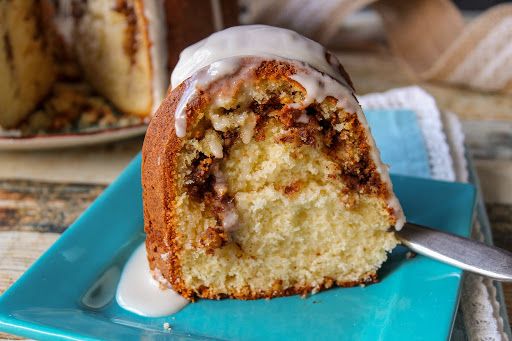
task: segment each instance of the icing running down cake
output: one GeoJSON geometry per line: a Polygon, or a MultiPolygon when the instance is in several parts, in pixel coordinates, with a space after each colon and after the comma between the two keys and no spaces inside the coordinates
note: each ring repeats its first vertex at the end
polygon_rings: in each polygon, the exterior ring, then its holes
{"type": "Polygon", "coordinates": [[[142,175],[146,239],[149,264],[179,293],[188,299],[228,297],[250,299],[316,292],[334,286],[349,286],[372,283],[377,280],[377,271],[397,242],[393,230],[401,228],[405,220],[401,207],[393,192],[387,169],[382,163],[364,115],[354,95],[350,79],[337,59],[320,45],[292,31],[261,25],[235,27],[218,32],[184,50],[172,75],[172,88],[151,122],[144,142],[142,175]]]}

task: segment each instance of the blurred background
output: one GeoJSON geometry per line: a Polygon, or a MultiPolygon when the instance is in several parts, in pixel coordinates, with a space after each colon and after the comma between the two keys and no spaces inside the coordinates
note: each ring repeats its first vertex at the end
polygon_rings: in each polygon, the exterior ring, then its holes
{"type": "MultiPolygon", "coordinates": [[[[512,26],[511,1],[445,0],[380,0],[267,1],[233,0],[206,1],[146,0],[148,6],[143,10],[134,5],[134,1],[92,0],[85,2],[70,0],[0,1],[0,87],[0,293],[12,284],[33,261],[56,240],[59,236],[140,151],[145,130],[153,112],[166,92],[170,73],[182,49],[221,28],[243,23],[263,23],[291,28],[322,42],[339,57],[351,77],[359,96],[413,86],[419,87],[433,98],[444,128],[454,125],[461,128],[465,149],[462,157],[479,178],[495,244],[512,251],[512,26]],[[450,123],[449,113],[454,113],[455,123],[450,123]],[[150,32],[146,37],[139,32],[150,32]]],[[[512,285],[504,284],[504,292],[508,307],[512,307],[512,285]]],[[[452,154],[453,163],[457,165],[457,156],[452,154]]]]}

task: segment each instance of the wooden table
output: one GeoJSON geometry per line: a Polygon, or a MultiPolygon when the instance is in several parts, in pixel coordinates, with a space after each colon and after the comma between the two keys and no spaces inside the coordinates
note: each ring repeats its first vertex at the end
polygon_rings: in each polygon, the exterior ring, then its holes
{"type": "MultiPolygon", "coordinates": [[[[0,152],[0,293],[10,286],[59,236],[74,220],[121,171],[140,150],[143,138],[135,138],[106,145],[74,149],[39,152],[0,152]]],[[[442,109],[456,112],[462,120],[467,142],[473,154],[483,188],[484,195],[493,229],[496,245],[512,250],[512,96],[479,93],[474,91],[435,84],[420,84],[435,96],[442,109]]],[[[353,78],[359,94],[383,90],[417,83],[402,72],[396,60],[386,54],[371,53],[341,54],[342,61],[353,78]]],[[[512,285],[504,285],[510,315],[512,304],[512,285]]],[[[0,338],[15,338],[12,336],[0,334],[0,338]]]]}

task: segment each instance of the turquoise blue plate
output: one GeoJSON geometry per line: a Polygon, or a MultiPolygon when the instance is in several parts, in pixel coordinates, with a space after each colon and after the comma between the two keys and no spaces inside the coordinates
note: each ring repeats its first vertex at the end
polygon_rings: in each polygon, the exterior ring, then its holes
{"type": "MultiPolygon", "coordinates": [[[[0,298],[0,331],[38,339],[158,339],[172,336],[176,339],[187,339],[280,340],[284,339],[411,340],[415,339],[440,340],[449,338],[457,303],[462,272],[458,269],[421,256],[406,260],[406,249],[398,246],[380,271],[380,282],[366,287],[336,288],[303,299],[297,296],[267,300],[246,301],[228,300],[215,301],[201,300],[172,316],[161,318],[145,318],[126,311],[119,307],[113,298],[121,267],[132,251],[144,238],[142,228],[143,224],[140,177],[141,160],[139,155],[122,174],[30,269],[0,298]],[[170,323],[173,332],[166,332],[162,327],[164,322],[170,323]]],[[[401,176],[394,176],[392,180],[409,221],[437,227],[443,230],[465,236],[469,235],[475,195],[474,188],[470,185],[401,176]]]]}

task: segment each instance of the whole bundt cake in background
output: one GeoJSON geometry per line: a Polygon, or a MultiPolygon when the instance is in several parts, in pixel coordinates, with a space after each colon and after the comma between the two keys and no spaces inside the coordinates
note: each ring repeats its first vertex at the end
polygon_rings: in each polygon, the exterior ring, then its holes
{"type": "Polygon", "coordinates": [[[386,166],[382,164],[364,115],[354,96],[350,80],[335,57],[318,44],[292,31],[257,25],[235,27],[216,33],[183,51],[172,76],[172,88],[151,122],[144,142],[142,174],[146,243],[150,266],[156,278],[186,297],[255,299],[314,292],[336,285],[350,286],[375,282],[377,270],[397,243],[393,231],[404,224],[404,216],[392,189],[386,166]]]}
{"type": "Polygon", "coordinates": [[[168,69],[166,33],[167,29],[163,1],[147,0],[127,0],[123,1],[101,0],[78,1],[72,0],[55,1],[55,24],[68,52],[73,55],[81,69],[84,77],[93,88],[116,106],[120,111],[141,116],[147,116],[158,106],[164,95],[168,85],[168,69]]]}
{"type": "Polygon", "coordinates": [[[236,0],[201,1],[162,0],[21,0],[19,1],[0,1],[0,78],[0,125],[4,128],[14,128],[36,109],[39,122],[45,114],[69,116],[79,116],[85,111],[113,111],[145,117],[151,115],[164,97],[168,87],[170,72],[176,61],[179,53],[184,47],[227,25],[235,25],[237,16],[236,0]],[[188,20],[195,15],[197,20],[188,20]]]}
{"type": "Polygon", "coordinates": [[[20,0],[18,1],[0,1],[0,126],[7,128],[14,127],[26,117],[49,92],[56,78],[56,68],[54,64],[52,47],[49,41],[46,29],[48,24],[49,1],[36,1],[20,0]]]}

